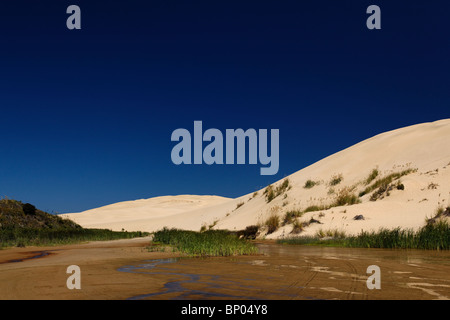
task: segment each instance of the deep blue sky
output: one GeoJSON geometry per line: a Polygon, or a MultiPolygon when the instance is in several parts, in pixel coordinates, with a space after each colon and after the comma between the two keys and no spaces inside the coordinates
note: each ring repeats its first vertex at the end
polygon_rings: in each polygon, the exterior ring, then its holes
{"type": "Polygon", "coordinates": [[[170,0],[122,1],[15,1],[0,2],[0,195],[35,204],[38,208],[52,212],[76,212],[120,201],[172,194],[211,194],[236,197],[263,187],[334,153],[379,133],[401,127],[450,117],[450,5],[448,1],[362,1],[250,1],[242,0],[174,1],[170,0]],[[172,131],[179,128],[193,129],[193,120],[202,120],[204,128],[280,129],[280,169],[276,176],[259,176],[260,165],[173,165],[169,154],[175,143],[169,141],[172,131]],[[366,29],[366,8],[372,4],[380,5],[382,30],[366,29]],[[81,7],[81,30],[68,30],[66,8],[73,3],[81,7]]]}

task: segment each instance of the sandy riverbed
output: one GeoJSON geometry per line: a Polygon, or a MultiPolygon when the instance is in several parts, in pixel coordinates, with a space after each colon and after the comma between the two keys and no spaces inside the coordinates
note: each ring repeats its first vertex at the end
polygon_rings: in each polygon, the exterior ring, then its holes
{"type": "Polygon", "coordinates": [[[178,258],[174,253],[148,252],[145,248],[150,242],[149,238],[109,241],[64,246],[15,248],[0,251],[0,299],[90,299],[199,299],[304,299],[450,299],[450,252],[333,248],[285,246],[270,243],[259,244],[261,254],[255,256],[223,257],[202,259],[196,258],[178,258]],[[368,290],[366,283],[368,265],[377,264],[381,269],[381,290],[368,290]],[[69,290],[66,286],[66,280],[70,275],[66,273],[67,267],[75,264],[81,268],[81,290],[69,290]]]}

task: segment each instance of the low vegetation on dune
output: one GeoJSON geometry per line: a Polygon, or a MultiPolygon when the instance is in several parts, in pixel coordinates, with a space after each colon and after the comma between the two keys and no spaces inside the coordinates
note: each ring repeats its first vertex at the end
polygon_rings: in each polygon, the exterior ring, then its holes
{"type": "Polygon", "coordinates": [[[417,171],[417,169],[410,168],[405,170],[388,174],[387,176],[376,179],[379,175],[378,170],[374,169],[370,176],[366,179],[366,183],[367,187],[359,193],[359,197],[361,197],[372,192],[376,190],[376,195],[371,198],[371,202],[377,200],[379,196],[388,191],[394,187],[392,184],[395,180],[398,184],[394,186],[400,190],[404,190],[404,185],[403,185],[397,181],[399,179],[402,177],[417,171]]]}
{"type": "Polygon", "coordinates": [[[319,182],[311,180],[312,179],[308,179],[305,183],[304,187],[302,188],[309,189],[310,189],[314,187],[314,186],[319,184],[319,182]]]}
{"type": "Polygon", "coordinates": [[[343,188],[336,193],[335,192],[334,198],[330,204],[326,205],[311,205],[302,210],[296,210],[298,215],[301,215],[305,213],[311,212],[322,211],[330,209],[334,207],[357,204],[362,202],[357,195],[353,193],[351,188],[343,188]]]}
{"type": "MultiPolygon", "coordinates": [[[[370,194],[369,201],[376,201],[385,197],[389,196],[392,190],[405,190],[405,186],[400,180],[400,178],[412,173],[417,172],[417,169],[409,168],[385,174],[381,174],[378,168],[374,168],[362,181],[351,186],[346,186],[338,187],[344,179],[343,174],[333,174],[327,183],[329,188],[327,195],[331,198],[327,202],[313,203],[306,207],[301,209],[290,209],[285,212],[282,218],[272,215],[263,222],[261,226],[265,227],[267,234],[273,233],[281,226],[292,225],[292,234],[299,234],[303,232],[305,228],[309,226],[310,222],[305,221],[301,222],[296,219],[311,211],[312,212],[326,211],[332,208],[358,204],[362,202],[361,197],[367,194],[370,194]]],[[[264,192],[268,203],[290,188],[289,181],[286,179],[276,187],[269,185],[264,192]]],[[[308,179],[303,186],[304,189],[310,189],[322,183],[323,182],[319,181],[308,179]]],[[[343,238],[342,233],[334,232],[334,235],[339,234],[341,239],[343,238]]],[[[287,201],[283,203],[283,207],[289,203],[287,201]]],[[[330,232],[323,231],[325,235],[330,232]]],[[[313,242],[310,238],[307,242],[313,242]]]]}
{"type": "Polygon", "coordinates": [[[291,223],[295,222],[296,218],[302,217],[301,216],[305,213],[299,210],[290,210],[286,212],[284,217],[283,220],[283,225],[291,224],[291,223]]]}
{"type": "Polygon", "coordinates": [[[296,218],[292,224],[292,228],[291,233],[294,234],[299,234],[304,231],[304,230],[309,224],[304,222],[300,222],[296,218]]]}
{"type": "Polygon", "coordinates": [[[276,231],[280,226],[280,220],[279,216],[275,213],[272,213],[266,220],[264,224],[267,228],[267,234],[270,234],[276,231]]]}
{"type": "Polygon", "coordinates": [[[352,193],[352,189],[350,188],[342,188],[337,194],[333,202],[330,206],[330,207],[334,207],[348,205],[352,205],[356,204],[361,203],[361,201],[356,195],[352,193]]]}
{"type": "Polygon", "coordinates": [[[335,186],[341,183],[343,179],[343,178],[342,174],[340,174],[336,175],[332,176],[332,177],[329,183],[330,186],[335,186]]]}
{"type": "Polygon", "coordinates": [[[378,168],[374,168],[369,175],[364,181],[365,185],[369,185],[374,179],[378,177],[379,173],[379,172],[378,168]]]}
{"type": "Polygon", "coordinates": [[[289,179],[287,178],[283,180],[283,181],[279,186],[275,187],[272,185],[270,185],[265,189],[264,194],[266,198],[266,202],[268,203],[291,188],[289,179]]]}
{"type": "Polygon", "coordinates": [[[199,232],[176,229],[169,229],[165,228],[154,233],[153,242],[156,245],[162,246],[166,245],[172,247],[173,251],[177,251],[190,256],[225,256],[244,255],[257,254],[257,247],[252,243],[244,239],[239,238],[237,234],[223,230],[210,230],[203,232],[199,232]]]}
{"type": "Polygon", "coordinates": [[[9,199],[0,199],[0,248],[16,246],[41,245],[53,245],[75,243],[86,241],[118,239],[140,237],[148,234],[141,232],[116,232],[104,229],[86,229],[68,219],[64,219],[57,215],[53,215],[37,209],[31,204],[9,199]]]}

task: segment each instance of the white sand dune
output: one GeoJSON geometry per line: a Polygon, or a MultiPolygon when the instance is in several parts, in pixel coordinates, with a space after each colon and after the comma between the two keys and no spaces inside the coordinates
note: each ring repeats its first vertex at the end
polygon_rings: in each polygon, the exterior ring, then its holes
{"type": "MultiPolygon", "coordinates": [[[[361,203],[305,213],[297,220],[306,222],[313,218],[320,221],[305,228],[301,235],[313,235],[319,230],[335,230],[344,231],[348,234],[355,234],[363,230],[377,230],[382,227],[389,228],[399,227],[416,229],[424,225],[426,218],[432,217],[439,206],[446,207],[450,205],[450,119],[411,126],[380,134],[330,156],[287,177],[291,188],[268,203],[262,188],[253,198],[253,192],[235,199],[212,196],[199,196],[191,195],[171,196],[123,202],[83,212],[63,215],[85,227],[108,228],[114,230],[130,230],[154,231],[166,226],[194,230],[199,230],[203,225],[221,229],[240,230],[250,225],[261,224],[272,214],[277,214],[281,219],[288,210],[303,210],[312,205],[325,206],[332,204],[340,190],[349,189],[355,196],[366,187],[364,181],[373,169],[378,168],[379,178],[395,172],[400,172],[409,168],[418,170],[400,178],[405,190],[392,189],[382,200],[370,201],[371,193],[360,197],[361,203]],[[331,178],[337,175],[342,175],[342,181],[334,186],[330,186],[331,178]],[[308,179],[319,183],[310,189],[303,188],[308,179]],[[363,215],[364,220],[352,220],[357,215],[363,215]]],[[[287,224],[266,237],[275,238],[290,236],[293,224],[287,224]]],[[[284,179],[272,184],[275,188],[282,183],[284,179]]]]}
{"type": "Polygon", "coordinates": [[[216,205],[220,205],[232,201],[232,199],[216,196],[182,195],[177,196],[164,196],[147,199],[121,202],[86,211],[79,213],[60,215],[78,223],[84,227],[93,228],[106,228],[114,230],[141,231],[154,231],[165,226],[189,229],[197,229],[197,221],[192,221],[194,216],[199,220],[203,215],[196,216],[195,212],[202,212],[206,209],[216,205]]]}

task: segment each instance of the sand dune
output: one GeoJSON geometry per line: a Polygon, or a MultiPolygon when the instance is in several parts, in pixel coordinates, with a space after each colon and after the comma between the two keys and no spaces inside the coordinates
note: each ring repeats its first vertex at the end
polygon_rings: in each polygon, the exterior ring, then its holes
{"type": "MultiPolygon", "coordinates": [[[[238,230],[250,225],[261,224],[272,214],[277,214],[281,219],[288,210],[303,210],[312,205],[327,206],[335,201],[338,194],[344,190],[357,196],[366,186],[365,181],[373,169],[377,169],[379,173],[378,178],[408,169],[416,170],[400,178],[400,183],[404,185],[404,190],[393,189],[381,199],[370,201],[372,192],[359,198],[362,203],[351,205],[347,205],[306,213],[297,220],[306,222],[313,218],[321,223],[310,224],[300,235],[313,235],[319,230],[337,230],[344,231],[348,234],[354,234],[364,230],[376,230],[382,227],[391,228],[400,227],[417,229],[423,225],[426,218],[432,217],[439,206],[450,206],[450,119],[415,125],[380,134],[321,160],[287,177],[290,188],[271,201],[267,201],[262,188],[254,197],[253,192],[235,199],[212,196],[199,196],[191,195],[171,196],[123,202],[83,212],[63,215],[86,227],[109,228],[115,230],[130,230],[155,231],[165,226],[194,230],[198,230],[204,225],[208,227],[238,230]],[[341,175],[342,181],[334,186],[330,185],[331,178],[341,175]],[[310,189],[304,188],[307,179],[318,183],[310,189]],[[364,220],[352,220],[357,215],[363,215],[364,220]]],[[[290,236],[293,225],[289,223],[266,237],[275,238],[290,236]]],[[[272,184],[276,187],[283,183],[284,179],[272,184]]]]}
{"type": "Polygon", "coordinates": [[[192,223],[191,219],[192,213],[202,211],[215,205],[223,204],[232,201],[232,199],[216,196],[180,195],[176,196],[164,196],[147,199],[121,202],[86,211],[80,213],[60,215],[74,221],[85,227],[92,228],[106,228],[114,230],[140,231],[152,231],[166,226],[170,227],[174,226],[182,228],[191,228],[192,223]],[[174,224],[177,220],[181,220],[179,224],[174,224]]]}

